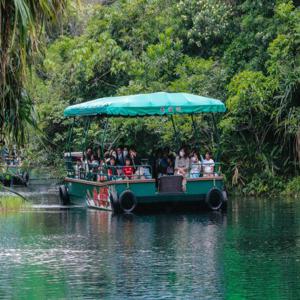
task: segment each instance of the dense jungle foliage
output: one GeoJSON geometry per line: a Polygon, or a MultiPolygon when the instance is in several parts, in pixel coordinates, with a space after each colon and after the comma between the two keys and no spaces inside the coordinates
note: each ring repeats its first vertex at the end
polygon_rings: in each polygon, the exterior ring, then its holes
{"type": "MultiPolygon", "coordinates": [[[[247,0],[179,0],[115,0],[104,5],[84,2],[70,6],[61,24],[48,31],[45,50],[35,65],[31,80],[27,87],[30,97],[34,100],[39,117],[39,130],[45,134],[31,134],[27,152],[31,159],[53,163],[61,159],[67,140],[67,128],[71,121],[63,118],[63,111],[66,106],[100,97],[158,91],[187,92],[220,99],[226,103],[227,113],[216,117],[221,134],[220,140],[214,135],[210,116],[200,116],[195,119],[197,129],[195,135],[189,117],[176,117],[175,121],[179,135],[175,138],[171,122],[166,118],[156,118],[114,119],[109,122],[109,135],[106,140],[107,147],[112,144],[135,145],[139,152],[147,154],[159,147],[169,145],[176,151],[181,142],[198,148],[201,153],[208,149],[216,153],[221,148],[221,158],[228,185],[244,193],[255,194],[283,191],[288,181],[299,174],[300,146],[300,72],[299,55],[300,33],[300,11],[295,1],[247,0]]],[[[87,144],[96,145],[101,142],[104,123],[102,119],[93,122],[87,144]]],[[[75,137],[72,150],[82,150],[83,120],[77,120],[75,128],[75,137]]]]}

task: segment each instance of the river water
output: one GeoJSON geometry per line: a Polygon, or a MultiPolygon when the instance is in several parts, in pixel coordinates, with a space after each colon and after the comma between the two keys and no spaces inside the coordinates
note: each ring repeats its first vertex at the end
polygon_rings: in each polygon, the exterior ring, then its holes
{"type": "Polygon", "coordinates": [[[201,213],[134,215],[125,215],[115,216],[108,212],[93,211],[80,208],[63,209],[55,204],[56,194],[44,196],[42,203],[18,213],[0,213],[0,299],[187,299],[300,299],[300,200],[272,199],[233,199],[226,213],[201,213]]]}

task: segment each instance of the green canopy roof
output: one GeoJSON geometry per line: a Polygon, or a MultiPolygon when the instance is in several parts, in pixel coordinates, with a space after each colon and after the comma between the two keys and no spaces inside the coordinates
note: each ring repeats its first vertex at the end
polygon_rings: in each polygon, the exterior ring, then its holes
{"type": "Polygon", "coordinates": [[[92,116],[96,115],[119,116],[141,116],[162,115],[185,114],[206,113],[225,112],[226,110],[225,105],[219,100],[186,93],[173,93],[159,92],[157,93],[131,95],[127,96],[107,97],[98,99],[67,107],[64,112],[64,116],[68,117],[77,116],[92,116]]]}

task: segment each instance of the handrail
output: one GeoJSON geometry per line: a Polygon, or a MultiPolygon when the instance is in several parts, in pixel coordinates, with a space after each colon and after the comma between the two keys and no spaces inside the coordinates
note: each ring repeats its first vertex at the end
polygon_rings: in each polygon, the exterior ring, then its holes
{"type": "MultiPolygon", "coordinates": [[[[124,168],[128,167],[119,165],[117,166],[112,166],[105,164],[101,166],[98,164],[93,164],[81,163],[81,165],[77,165],[76,163],[68,161],[67,164],[67,169],[68,177],[101,182],[109,180],[120,180],[129,179],[127,180],[136,179],[150,179],[153,177],[152,166],[148,164],[144,164],[132,166],[129,166],[132,170],[131,172],[128,172],[127,177],[124,173],[124,168]]],[[[186,173],[188,178],[195,178],[209,176],[219,176],[221,173],[221,162],[207,163],[200,162],[198,163],[192,163],[188,169],[186,173]],[[212,170],[207,170],[210,166],[212,170]],[[197,171],[196,169],[198,165],[199,169],[197,171]]]]}
{"type": "Polygon", "coordinates": [[[104,165],[102,166],[90,164],[83,164],[77,168],[74,166],[73,170],[68,169],[68,174],[75,178],[87,179],[91,179],[94,181],[119,180],[122,179],[152,179],[152,166],[145,164],[141,165],[129,166],[116,166],[104,165]],[[131,173],[129,169],[127,176],[124,172],[124,168],[129,167],[131,170],[131,173]]]}

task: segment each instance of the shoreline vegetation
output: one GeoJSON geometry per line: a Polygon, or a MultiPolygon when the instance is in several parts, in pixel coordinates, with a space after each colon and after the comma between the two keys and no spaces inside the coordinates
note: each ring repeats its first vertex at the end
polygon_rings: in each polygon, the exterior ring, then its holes
{"type": "MultiPolygon", "coordinates": [[[[201,154],[209,151],[215,154],[219,151],[228,190],[247,195],[299,195],[300,185],[300,79],[300,42],[299,35],[300,9],[295,0],[252,0],[230,1],[208,0],[119,0],[105,1],[100,5],[91,0],[81,1],[74,0],[64,1],[50,0],[33,8],[33,16],[42,16],[37,19],[27,18],[37,23],[36,29],[42,33],[22,36],[22,32],[32,33],[28,28],[35,28],[34,24],[14,19],[14,5],[4,6],[11,9],[2,16],[11,17],[5,24],[11,24],[11,39],[22,37],[21,41],[12,41],[6,44],[15,46],[2,53],[13,55],[5,61],[12,64],[7,75],[15,74],[12,87],[3,87],[3,91],[11,91],[4,98],[4,104],[16,99],[13,109],[21,108],[15,114],[8,111],[10,106],[4,107],[5,115],[0,119],[5,120],[1,135],[7,139],[6,143],[22,145],[24,157],[30,162],[40,166],[51,166],[63,173],[62,160],[68,138],[68,130],[71,120],[63,118],[63,111],[67,106],[102,97],[163,91],[170,92],[185,92],[223,100],[228,110],[224,115],[215,115],[220,135],[220,140],[209,126],[211,116],[195,116],[196,131],[190,125],[190,116],[174,116],[178,136],[174,134],[171,122],[166,118],[112,118],[108,124],[109,136],[106,141],[106,149],[113,143],[126,146],[134,146],[138,152],[150,156],[159,148],[169,147],[175,151],[183,144],[196,147],[201,154]],[[18,48],[28,54],[27,65],[22,64],[22,73],[18,68],[16,57],[20,57],[18,48]],[[38,45],[40,50],[27,48],[23,45],[38,45]],[[15,115],[20,116],[19,123],[9,117],[15,115]],[[59,21],[45,24],[40,20],[51,20],[59,21]],[[39,43],[35,38],[39,35],[39,43]]],[[[100,145],[105,123],[102,119],[90,128],[85,146],[100,145]]],[[[79,120],[73,127],[74,140],[71,151],[82,151],[84,124],[79,120]]]]}
{"type": "Polygon", "coordinates": [[[282,195],[287,196],[293,197],[297,198],[300,197],[300,176],[297,176],[288,182],[283,192],[282,191],[282,195]]]}
{"type": "Polygon", "coordinates": [[[14,196],[2,195],[0,197],[0,213],[7,212],[14,212],[19,211],[28,205],[25,200],[18,196],[14,196]]]}
{"type": "Polygon", "coordinates": [[[4,194],[0,195],[0,213],[2,212],[15,211],[19,211],[24,208],[29,206],[30,205],[25,197],[21,194],[1,184],[0,185],[0,191],[3,191],[7,194],[4,194]]]}

